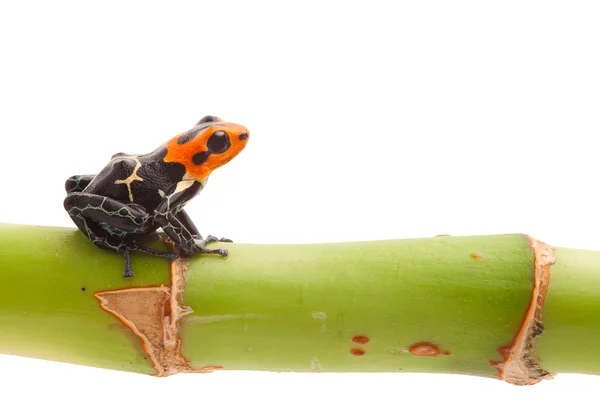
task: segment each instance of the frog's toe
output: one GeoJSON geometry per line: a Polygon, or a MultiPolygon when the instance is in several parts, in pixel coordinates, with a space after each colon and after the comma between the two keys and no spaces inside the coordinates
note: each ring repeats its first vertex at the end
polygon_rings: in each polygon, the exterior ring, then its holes
{"type": "Polygon", "coordinates": [[[218,242],[219,240],[218,238],[212,235],[208,235],[206,238],[202,239],[203,238],[197,239],[195,239],[195,243],[202,248],[211,243],[218,242]]]}
{"type": "Polygon", "coordinates": [[[204,240],[203,243],[206,244],[207,244],[219,241],[218,240],[218,238],[212,235],[208,235],[204,240]]]}
{"type": "Polygon", "coordinates": [[[209,249],[204,246],[202,242],[206,242],[204,241],[200,242],[197,242],[195,246],[192,248],[190,252],[182,252],[187,255],[198,254],[215,254],[219,255],[223,257],[227,257],[228,253],[229,252],[225,249],[209,249]]]}
{"type": "Polygon", "coordinates": [[[208,235],[202,242],[205,244],[207,244],[215,242],[229,242],[229,243],[233,242],[231,239],[225,238],[224,237],[220,238],[220,239],[212,235],[208,235]]]}

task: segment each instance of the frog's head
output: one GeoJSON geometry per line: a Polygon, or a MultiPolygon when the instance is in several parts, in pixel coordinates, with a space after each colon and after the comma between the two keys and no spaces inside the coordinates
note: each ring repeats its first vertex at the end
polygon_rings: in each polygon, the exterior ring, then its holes
{"type": "Polygon", "coordinates": [[[219,118],[212,116],[205,116],[192,129],[177,136],[165,144],[167,154],[164,159],[167,162],[176,162],[184,165],[186,169],[185,179],[192,179],[202,182],[206,180],[212,171],[227,163],[243,150],[249,139],[249,130],[241,125],[223,121],[219,118]]]}

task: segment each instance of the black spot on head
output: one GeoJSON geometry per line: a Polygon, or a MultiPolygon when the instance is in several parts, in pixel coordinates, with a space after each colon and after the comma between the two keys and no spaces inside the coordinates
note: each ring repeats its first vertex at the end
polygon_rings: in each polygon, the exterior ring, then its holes
{"type": "Polygon", "coordinates": [[[196,153],[193,157],[192,160],[196,165],[200,165],[205,162],[208,158],[210,154],[209,152],[198,152],[200,153],[196,153]]]}
{"type": "Polygon", "coordinates": [[[177,139],[177,143],[180,145],[187,143],[192,140],[199,134],[202,129],[191,129],[185,134],[181,136],[177,139]]]}
{"type": "Polygon", "coordinates": [[[204,117],[198,121],[196,125],[197,125],[209,122],[215,122],[219,121],[219,118],[214,116],[206,116],[204,117]]]}
{"type": "Polygon", "coordinates": [[[239,135],[239,139],[243,141],[248,139],[248,135],[249,137],[248,133],[243,133],[239,135]]]}
{"type": "MultiPolygon", "coordinates": [[[[161,146],[152,153],[151,154],[157,156],[153,158],[155,159],[159,159],[161,160],[165,158],[168,152],[168,151],[165,146],[161,146]]],[[[142,167],[143,165],[145,163],[142,163],[142,167]]]]}
{"type": "Polygon", "coordinates": [[[231,144],[229,136],[226,132],[222,131],[217,131],[211,135],[207,142],[207,146],[210,153],[215,154],[221,154],[229,149],[231,144]]]}
{"type": "Polygon", "coordinates": [[[81,287],[81,291],[83,292],[87,290],[86,289],[85,287],[81,287]]]}
{"type": "Polygon", "coordinates": [[[115,153],[111,158],[111,160],[115,158],[122,157],[130,156],[129,154],[122,152],[118,152],[120,153],[115,153]]]}

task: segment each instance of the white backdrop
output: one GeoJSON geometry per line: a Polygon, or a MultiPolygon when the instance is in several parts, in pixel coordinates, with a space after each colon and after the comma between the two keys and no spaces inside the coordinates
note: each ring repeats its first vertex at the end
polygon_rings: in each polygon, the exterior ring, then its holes
{"type": "MultiPolygon", "coordinates": [[[[252,134],[247,149],[227,166],[213,174],[206,190],[186,208],[203,232],[249,243],[296,243],[347,241],[432,236],[436,234],[471,235],[523,232],[554,245],[600,250],[598,195],[598,147],[600,92],[600,7],[596,2],[516,1],[324,2],[163,2],[55,2],[0,2],[0,94],[1,170],[0,222],[73,226],[62,206],[64,180],[72,174],[96,173],[115,152],[142,153],[152,150],[208,113],[247,126],[252,134]]],[[[191,395],[201,398],[364,398],[441,397],[453,392],[465,399],[571,395],[600,387],[600,378],[564,375],[530,388],[517,388],[493,380],[456,376],[402,374],[314,375],[227,372],[162,379],[0,355],[1,398],[44,396],[59,391],[62,399],[134,396],[149,398],[191,395]]]]}

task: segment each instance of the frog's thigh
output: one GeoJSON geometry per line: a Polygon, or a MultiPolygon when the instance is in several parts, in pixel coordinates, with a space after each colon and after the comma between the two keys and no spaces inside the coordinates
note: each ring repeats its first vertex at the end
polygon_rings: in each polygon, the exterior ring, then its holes
{"type": "Polygon", "coordinates": [[[149,215],[143,207],[135,204],[126,204],[110,198],[96,194],[80,193],[69,193],[64,202],[65,209],[69,212],[73,220],[77,223],[76,218],[81,218],[99,223],[103,223],[126,232],[146,233],[152,230],[152,220],[149,215]]]}
{"type": "Polygon", "coordinates": [[[65,189],[67,193],[80,192],[84,190],[95,177],[95,175],[75,175],[67,179],[65,183],[65,189]]]}

